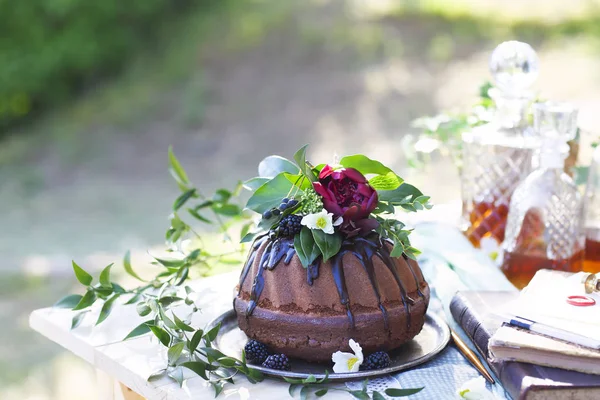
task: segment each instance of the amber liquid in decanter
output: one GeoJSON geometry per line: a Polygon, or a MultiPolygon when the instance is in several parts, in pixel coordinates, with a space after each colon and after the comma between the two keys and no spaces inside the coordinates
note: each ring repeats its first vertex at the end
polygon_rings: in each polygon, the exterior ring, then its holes
{"type": "Polygon", "coordinates": [[[600,273],[600,228],[588,228],[586,230],[585,253],[585,257],[583,263],[583,271],[593,273],[600,273]]]}
{"type": "Polygon", "coordinates": [[[545,228],[543,218],[540,211],[534,208],[529,210],[525,215],[522,226],[516,241],[516,245],[513,251],[506,251],[504,254],[501,269],[509,281],[520,290],[524,288],[531,280],[537,271],[541,269],[550,269],[568,272],[577,272],[582,271],[583,265],[584,253],[583,249],[576,250],[570,258],[562,258],[552,259],[547,257],[547,249],[548,245],[544,239],[544,232],[545,228]]]}
{"type": "Polygon", "coordinates": [[[469,215],[469,225],[465,232],[465,234],[471,243],[476,247],[480,247],[481,238],[488,237],[494,238],[500,244],[504,239],[507,218],[509,209],[508,204],[509,198],[503,198],[490,201],[481,200],[481,201],[476,200],[472,202],[472,206],[469,215]]]}
{"type": "Polygon", "coordinates": [[[502,270],[512,284],[520,290],[527,286],[537,271],[541,269],[549,269],[570,272],[577,272],[582,271],[583,263],[583,259],[584,251],[580,250],[568,259],[550,259],[542,255],[537,255],[523,254],[516,252],[505,252],[502,266],[502,270]]]}

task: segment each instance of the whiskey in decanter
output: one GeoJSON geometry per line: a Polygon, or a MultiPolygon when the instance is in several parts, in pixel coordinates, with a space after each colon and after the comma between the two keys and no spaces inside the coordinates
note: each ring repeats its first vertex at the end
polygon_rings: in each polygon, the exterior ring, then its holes
{"type": "Polygon", "coordinates": [[[572,178],[564,172],[564,161],[569,151],[567,142],[575,136],[577,110],[568,103],[546,103],[534,104],[534,126],[541,139],[541,145],[536,162],[537,168],[515,189],[510,203],[503,249],[502,270],[509,280],[519,289],[525,287],[539,269],[552,269],[573,272],[580,271],[582,267],[584,242],[582,227],[582,214],[583,200],[572,178]]]}
{"type": "Polygon", "coordinates": [[[538,59],[536,53],[528,44],[515,41],[501,43],[494,51],[490,59],[490,70],[494,78],[495,86],[489,93],[495,103],[494,117],[490,123],[479,126],[463,134],[463,162],[461,170],[461,176],[463,215],[463,231],[475,247],[479,247],[481,239],[488,237],[495,239],[499,244],[503,242],[510,200],[516,186],[531,172],[532,157],[539,144],[537,136],[528,122],[527,114],[533,97],[528,89],[538,76],[538,59]]]}

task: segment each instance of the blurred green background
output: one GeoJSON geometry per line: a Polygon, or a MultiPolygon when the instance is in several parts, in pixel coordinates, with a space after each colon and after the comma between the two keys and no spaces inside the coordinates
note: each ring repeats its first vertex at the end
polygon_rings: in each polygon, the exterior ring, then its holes
{"type": "Polygon", "coordinates": [[[335,154],[363,152],[395,167],[402,175],[440,203],[459,199],[458,177],[448,158],[436,153],[423,171],[408,169],[402,141],[411,131],[410,122],[421,115],[470,106],[482,81],[489,79],[487,57],[497,43],[511,38],[528,42],[539,52],[541,73],[536,88],[547,98],[574,101],[580,108],[580,126],[591,134],[582,138],[581,163],[589,161],[588,145],[597,131],[600,84],[600,2],[587,0],[534,0],[512,1],[490,0],[285,0],[0,0],[0,227],[0,319],[5,322],[0,334],[0,399],[89,399],[97,380],[93,369],[29,329],[26,321],[32,309],[47,306],[75,287],[70,268],[71,257],[92,271],[120,258],[127,248],[139,255],[161,244],[171,203],[178,192],[167,173],[167,147],[171,144],[197,186],[207,191],[253,176],[259,159],[273,153],[291,156],[299,146],[310,142],[309,158],[328,160],[335,154]]]}

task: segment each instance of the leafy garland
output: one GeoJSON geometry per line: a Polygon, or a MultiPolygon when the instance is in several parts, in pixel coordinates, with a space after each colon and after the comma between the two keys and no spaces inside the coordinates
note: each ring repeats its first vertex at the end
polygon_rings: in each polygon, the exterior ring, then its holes
{"type": "MultiPolygon", "coordinates": [[[[269,231],[286,213],[266,223],[264,219],[259,224],[238,204],[242,187],[254,191],[245,207],[258,212],[264,212],[290,193],[301,194],[316,180],[316,175],[323,166],[313,167],[305,159],[306,150],[305,146],[294,155],[295,163],[277,156],[266,157],[259,166],[259,176],[237,185],[234,190],[218,189],[212,197],[206,197],[193,185],[173,152],[169,148],[169,170],[181,190],[172,207],[171,223],[166,233],[166,242],[173,257],[168,259],[155,257],[152,263],[162,268],[155,277],[146,281],[132,269],[130,253],[126,253],[123,262],[124,271],[140,282],[140,286],[128,290],[111,280],[112,263],[102,270],[96,283],[91,275],[73,261],[72,265],[76,279],[86,288],[85,295],[71,294],[58,301],[53,307],[75,310],[70,329],[77,328],[96,303],[102,304],[96,325],[102,323],[110,314],[119,298],[126,299],[125,305],[136,305],[137,313],[146,320],[133,329],[123,340],[151,333],[167,348],[167,365],[149,377],[150,382],[167,376],[182,385],[184,367],[190,370],[211,384],[217,397],[227,383],[234,384],[234,376],[243,375],[251,384],[264,380],[263,374],[247,364],[244,352],[241,359],[228,356],[213,347],[212,342],[216,339],[220,326],[216,326],[208,330],[196,329],[190,325],[192,315],[199,310],[194,302],[195,292],[185,284],[193,268],[205,273],[215,264],[229,256],[246,254],[243,243],[251,241],[257,234],[269,231]],[[241,226],[241,243],[236,250],[223,253],[211,253],[199,234],[179,215],[183,209],[195,220],[207,224],[215,224],[234,249],[237,243],[232,238],[232,228],[241,226]],[[192,313],[183,320],[173,312],[173,308],[184,304],[192,307],[192,313]],[[182,241],[193,237],[200,246],[191,250],[182,249],[182,241]]],[[[410,212],[429,207],[428,198],[413,186],[407,184],[387,167],[362,155],[343,157],[339,162],[343,167],[359,169],[375,176],[369,182],[379,192],[379,201],[373,217],[379,222],[378,233],[394,242],[393,255],[398,256],[404,253],[413,258],[419,252],[411,246],[408,238],[409,232],[401,221],[382,217],[394,213],[396,205],[410,212]]],[[[380,392],[367,393],[368,380],[364,380],[361,391],[327,386],[330,382],[327,375],[319,381],[312,375],[305,379],[284,379],[290,384],[289,393],[293,398],[299,387],[300,398],[305,400],[311,393],[320,398],[332,390],[347,392],[357,399],[384,399],[380,392]]],[[[410,389],[386,389],[385,394],[391,397],[404,397],[418,392],[424,388],[410,389]]],[[[311,239],[305,238],[298,244],[304,248],[311,239]]]]}

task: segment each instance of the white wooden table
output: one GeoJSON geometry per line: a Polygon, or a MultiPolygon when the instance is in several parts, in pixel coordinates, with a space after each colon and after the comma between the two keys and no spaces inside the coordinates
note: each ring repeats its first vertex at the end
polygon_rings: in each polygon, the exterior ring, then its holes
{"type": "MultiPolygon", "coordinates": [[[[134,305],[121,305],[114,308],[110,316],[101,324],[95,327],[93,325],[99,313],[99,308],[87,314],[80,326],[73,330],[70,329],[73,312],[69,310],[48,308],[36,310],[30,316],[30,327],[91,364],[114,380],[123,384],[141,396],[149,400],[160,399],[178,400],[183,399],[214,399],[214,391],[203,379],[184,369],[187,380],[183,387],[166,377],[149,383],[148,378],[152,373],[165,367],[167,362],[166,350],[151,333],[124,341],[122,340],[130,331],[146,319],[138,316],[134,305]]],[[[203,328],[211,320],[232,307],[233,290],[239,275],[239,271],[233,272],[199,280],[190,284],[199,295],[196,303],[202,311],[195,313],[191,325],[196,328],[203,328]]],[[[228,385],[219,398],[236,399],[282,399],[289,398],[288,389],[289,385],[282,381],[268,379],[258,384],[252,384],[243,377],[238,377],[235,386],[228,385]]],[[[99,394],[100,400],[124,398],[118,393],[118,386],[99,394]]],[[[347,399],[352,397],[343,393],[330,392],[326,399],[347,399]]],[[[174,310],[179,317],[191,311],[190,306],[182,306],[174,310]]]]}

